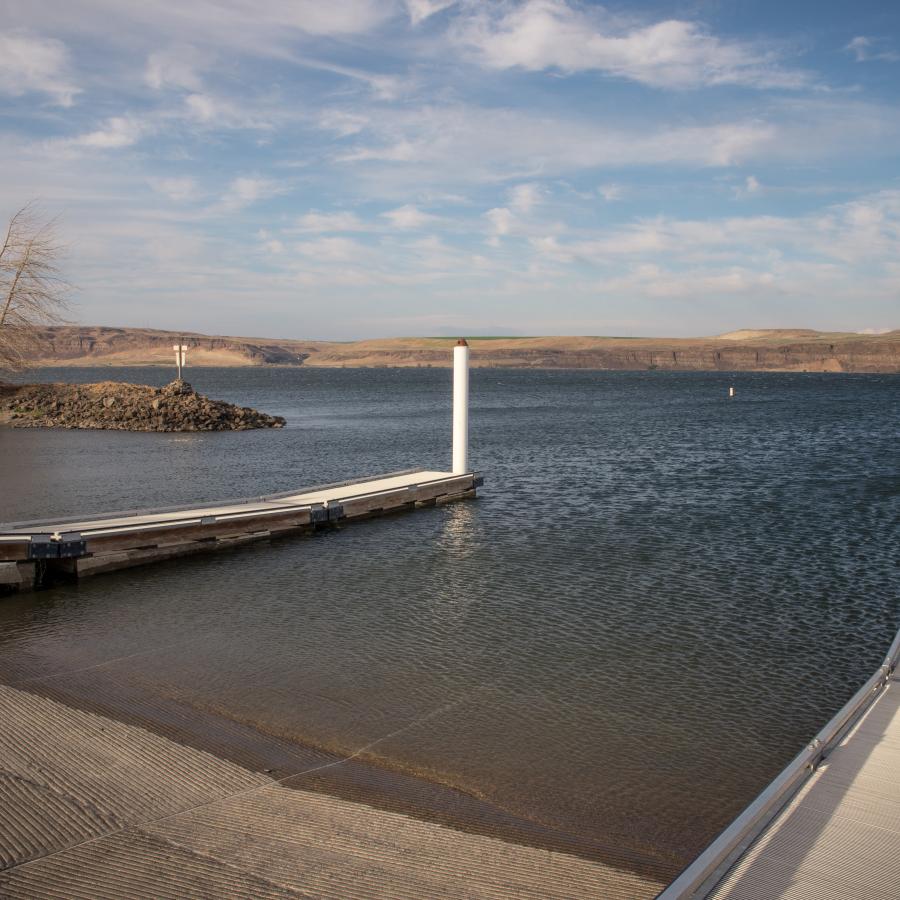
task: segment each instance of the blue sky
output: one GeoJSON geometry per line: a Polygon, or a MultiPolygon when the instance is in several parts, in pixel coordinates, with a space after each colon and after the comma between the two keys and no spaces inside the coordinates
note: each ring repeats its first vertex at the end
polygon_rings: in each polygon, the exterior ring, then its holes
{"type": "Polygon", "coordinates": [[[594,4],[564,0],[477,2],[434,0],[142,0],[6,0],[0,43],[0,215],[37,197],[68,245],[67,271],[76,288],[73,318],[83,323],[191,329],[211,333],[334,339],[455,333],[701,335],[748,327],[801,327],[856,331],[900,328],[900,3],[698,2],[594,4]]]}

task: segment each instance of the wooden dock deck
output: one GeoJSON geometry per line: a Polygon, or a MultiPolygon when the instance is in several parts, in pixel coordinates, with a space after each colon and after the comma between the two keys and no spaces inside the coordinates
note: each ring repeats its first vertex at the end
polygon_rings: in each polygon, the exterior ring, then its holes
{"type": "Polygon", "coordinates": [[[659,896],[659,900],[684,900],[707,897],[722,900],[877,900],[900,896],[900,672],[900,632],[881,667],[814,740],[714,843],[659,896]]]}
{"type": "Polygon", "coordinates": [[[0,589],[23,590],[39,584],[48,577],[83,577],[189,554],[222,549],[242,542],[313,529],[376,515],[472,497],[483,479],[475,473],[458,474],[421,469],[201,507],[189,506],[111,514],[87,519],[73,518],[0,525],[0,589]]]}

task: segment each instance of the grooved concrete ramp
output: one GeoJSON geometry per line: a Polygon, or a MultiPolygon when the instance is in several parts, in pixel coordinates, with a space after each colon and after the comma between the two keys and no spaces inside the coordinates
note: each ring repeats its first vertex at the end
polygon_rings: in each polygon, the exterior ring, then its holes
{"type": "Polygon", "coordinates": [[[900,683],[895,676],[865,714],[750,849],[711,896],[731,900],[881,900],[900,896],[900,683]]]}
{"type": "Polygon", "coordinates": [[[0,869],[0,896],[7,898],[217,898],[222,897],[411,898],[605,898],[627,900],[653,896],[662,885],[631,873],[564,853],[505,842],[324,794],[291,788],[207,753],[95,714],[77,710],[47,698],[0,685],[0,869]]]}

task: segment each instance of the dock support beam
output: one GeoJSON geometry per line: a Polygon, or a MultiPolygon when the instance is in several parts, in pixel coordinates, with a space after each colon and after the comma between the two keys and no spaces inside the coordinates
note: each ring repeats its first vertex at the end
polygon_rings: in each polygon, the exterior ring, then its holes
{"type": "Polygon", "coordinates": [[[456,475],[468,473],[468,406],[469,384],[469,348],[465,339],[460,339],[454,349],[453,396],[453,439],[452,472],[456,475]]]}

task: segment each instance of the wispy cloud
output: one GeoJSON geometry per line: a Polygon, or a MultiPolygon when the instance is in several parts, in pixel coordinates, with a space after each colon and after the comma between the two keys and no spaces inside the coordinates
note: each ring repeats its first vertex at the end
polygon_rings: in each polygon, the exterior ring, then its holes
{"type": "Polygon", "coordinates": [[[812,79],[809,73],[783,67],[772,50],[744,42],[721,40],[695,22],[671,19],[647,25],[620,27],[599,12],[573,6],[563,0],[531,0],[517,5],[476,6],[473,13],[458,19],[454,33],[457,41],[472,52],[483,65],[497,69],[520,68],[533,71],[554,69],[567,73],[592,70],[659,88],[687,89],[716,85],[743,85],[748,87],[797,89],[810,86],[812,79]]]}
{"type": "Polygon", "coordinates": [[[224,210],[232,212],[262,200],[284,192],[285,188],[271,179],[259,177],[243,176],[234,179],[229,185],[219,202],[219,206],[224,210]]]}
{"type": "Polygon", "coordinates": [[[295,250],[302,255],[323,262],[328,263],[358,261],[369,256],[370,252],[365,246],[354,240],[342,237],[324,237],[319,239],[308,241],[295,245],[295,250]]]}
{"type": "Polygon", "coordinates": [[[455,5],[458,0],[404,0],[404,4],[411,23],[414,26],[418,25],[435,14],[455,5]]]}
{"type": "Polygon", "coordinates": [[[849,52],[853,53],[857,62],[879,61],[896,62],[900,61],[900,53],[885,47],[885,41],[864,36],[856,36],[848,43],[844,49],[849,52]]]}
{"type": "Polygon", "coordinates": [[[195,179],[188,177],[168,177],[151,179],[151,184],[154,190],[173,201],[181,203],[196,200],[200,193],[198,185],[195,179]]]}
{"type": "Polygon", "coordinates": [[[488,244],[492,246],[499,246],[500,238],[504,237],[510,234],[514,227],[516,220],[512,212],[507,207],[499,207],[488,210],[483,216],[487,220],[489,231],[488,244]]]}
{"type": "Polygon", "coordinates": [[[300,217],[295,225],[286,232],[315,233],[359,231],[365,230],[365,226],[356,214],[347,212],[325,213],[312,211],[300,217]]]}
{"type": "Polygon", "coordinates": [[[598,186],[598,194],[607,202],[611,203],[621,200],[625,195],[625,189],[622,185],[615,183],[609,183],[598,186]]]}
{"type": "Polygon", "coordinates": [[[438,221],[438,217],[424,212],[415,206],[407,204],[380,214],[390,222],[393,227],[401,229],[419,229],[438,221]]]}
{"type": "Polygon", "coordinates": [[[0,93],[10,96],[21,96],[32,92],[47,95],[55,105],[70,107],[81,90],[74,85],[69,74],[69,54],[64,44],[59,40],[20,33],[0,33],[0,93]]]}
{"type": "Polygon", "coordinates": [[[124,148],[135,144],[146,131],[146,123],[130,116],[116,116],[108,119],[98,128],[74,138],[68,143],[74,146],[103,150],[124,148]]]}
{"type": "Polygon", "coordinates": [[[542,194],[540,186],[534,183],[524,183],[510,188],[509,195],[509,205],[511,209],[518,213],[525,215],[529,214],[540,202],[542,198],[542,194]]]}
{"type": "Polygon", "coordinates": [[[147,60],[144,72],[144,80],[147,85],[156,90],[171,88],[198,91],[202,90],[202,80],[198,72],[198,65],[202,52],[189,45],[182,45],[175,48],[151,53],[147,60]]]}
{"type": "Polygon", "coordinates": [[[537,249],[595,265],[615,265],[625,258],[645,257],[648,263],[665,258],[682,264],[715,261],[726,258],[750,268],[782,263],[788,256],[853,266],[869,263],[885,263],[900,254],[900,191],[888,190],[842,204],[837,204],[811,215],[792,217],[770,215],[711,219],[673,219],[662,216],[641,220],[588,239],[574,239],[564,244],[557,242],[534,242],[537,249]]]}

